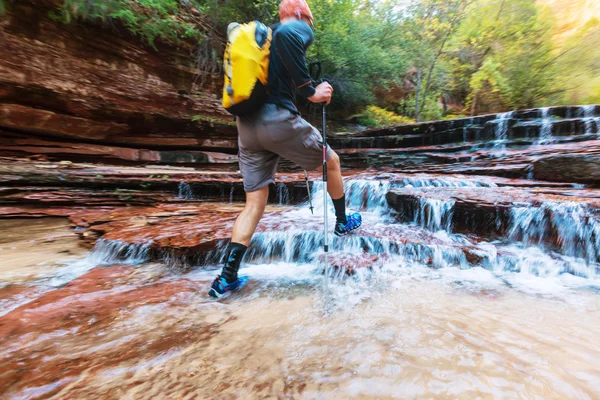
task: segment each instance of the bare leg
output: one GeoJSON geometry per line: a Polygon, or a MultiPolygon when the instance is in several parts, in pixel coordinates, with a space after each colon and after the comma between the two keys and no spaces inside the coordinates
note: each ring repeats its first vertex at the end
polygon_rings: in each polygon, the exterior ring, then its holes
{"type": "Polygon", "coordinates": [[[328,192],[332,199],[339,199],[344,195],[344,191],[341,170],[340,160],[338,155],[333,151],[331,156],[327,162],[328,180],[328,192]]]}
{"type": "Polygon", "coordinates": [[[233,230],[232,238],[232,242],[242,244],[245,246],[249,245],[253,234],[265,210],[269,192],[269,187],[266,186],[256,191],[246,193],[246,202],[245,207],[236,220],[233,230]]]}

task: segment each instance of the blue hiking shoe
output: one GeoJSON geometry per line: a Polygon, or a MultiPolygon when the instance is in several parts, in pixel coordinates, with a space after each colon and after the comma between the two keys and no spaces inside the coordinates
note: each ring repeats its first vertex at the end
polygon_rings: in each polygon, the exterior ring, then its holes
{"type": "Polygon", "coordinates": [[[355,230],[361,226],[362,222],[362,216],[358,213],[354,213],[347,216],[347,220],[346,224],[340,223],[336,223],[334,232],[336,236],[344,236],[350,232],[355,230]]]}
{"type": "Polygon", "coordinates": [[[220,298],[228,294],[233,291],[237,290],[244,286],[248,281],[248,277],[244,276],[239,278],[235,281],[229,284],[228,284],[226,280],[219,275],[218,275],[214,281],[208,293],[211,296],[215,298],[220,298]]]}

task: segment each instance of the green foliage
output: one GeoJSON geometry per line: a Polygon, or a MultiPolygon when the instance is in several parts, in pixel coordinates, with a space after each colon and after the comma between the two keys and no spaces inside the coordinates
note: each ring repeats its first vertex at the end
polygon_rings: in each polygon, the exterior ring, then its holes
{"type": "Polygon", "coordinates": [[[11,7],[15,2],[17,0],[0,0],[0,17],[2,17],[6,15],[11,9],[11,7]]]}
{"type": "Polygon", "coordinates": [[[69,23],[75,20],[83,20],[107,22],[111,20],[118,20],[130,31],[145,40],[150,45],[154,47],[154,43],[158,39],[168,42],[176,43],[183,39],[189,38],[195,40],[199,40],[204,36],[197,26],[180,18],[182,6],[175,0],[65,0],[58,13],[54,14],[54,18],[58,18],[65,23],[69,23]]]}
{"type": "Polygon", "coordinates": [[[245,23],[254,20],[259,20],[268,25],[279,22],[278,15],[278,9],[280,0],[230,0],[226,2],[215,0],[209,0],[197,5],[205,14],[211,17],[213,23],[220,29],[224,29],[231,22],[245,23]]]}
{"type": "Polygon", "coordinates": [[[393,125],[413,123],[416,121],[410,118],[398,115],[393,112],[373,105],[369,105],[362,114],[358,116],[359,123],[366,126],[375,127],[388,126],[393,125]]]}
{"type": "Polygon", "coordinates": [[[335,93],[332,106],[339,109],[352,110],[362,107],[366,104],[375,102],[375,93],[378,88],[388,89],[399,85],[408,67],[407,60],[401,56],[405,43],[395,24],[382,13],[383,7],[362,8],[363,1],[353,0],[314,0],[309,3],[315,19],[315,43],[309,48],[308,61],[320,61],[323,66],[324,75],[333,82],[335,93]]]}
{"type": "Polygon", "coordinates": [[[443,120],[449,120],[460,119],[467,118],[467,116],[462,114],[449,114],[445,116],[444,115],[443,120]]]}
{"type": "Polygon", "coordinates": [[[191,116],[191,120],[195,122],[201,122],[199,121],[208,122],[211,126],[218,125],[236,126],[236,125],[231,119],[229,120],[223,120],[223,119],[210,116],[202,115],[193,115],[195,116],[191,116]]]}
{"type": "Polygon", "coordinates": [[[554,74],[552,68],[552,19],[537,5],[535,0],[479,0],[467,10],[468,14],[453,39],[453,48],[456,55],[453,65],[452,78],[455,87],[467,92],[466,104],[472,113],[495,111],[509,109],[533,107],[547,94],[551,92],[554,74]],[[470,76],[466,90],[464,76],[470,76]]]}
{"type": "Polygon", "coordinates": [[[557,55],[554,78],[554,92],[543,98],[540,103],[547,104],[557,103],[572,104],[600,104],[600,51],[600,21],[593,17],[583,27],[567,40],[557,55]]]}
{"type": "Polygon", "coordinates": [[[420,0],[411,2],[409,9],[410,18],[405,18],[402,24],[403,29],[411,39],[414,44],[410,53],[416,73],[415,92],[415,118],[420,122],[424,113],[432,113],[431,109],[427,110],[427,104],[432,93],[437,97],[441,96],[440,89],[446,80],[443,56],[454,33],[465,16],[466,9],[474,0],[420,0]]]}
{"type": "MultiPolygon", "coordinates": [[[[361,112],[362,122],[369,125],[383,125],[418,120],[449,118],[458,114],[476,114],[555,104],[600,103],[600,21],[591,19],[573,34],[574,29],[562,27],[560,40],[555,37],[561,22],[535,0],[308,0],[315,18],[315,40],[307,55],[308,62],[321,61],[325,78],[331,79],[335,90],[331,107],[341,117],[361,112]],[[451,104],[450,115],[444,116],[443,104],[451,104]]],[[[77,20],[95,21],[113,25],[117,22],[153,46],[158,41],[174,43],[187,39],[200,41],[196,67],[206,72],[219,72],[226,28],[231,21],[244,22],[257,19],[267,24],[278,22],[278,0],[63,0],[62,5],[52,16],[66,23],[77,20]]],[[[192,120],[212,124],[232,124],[211,117],[195,116],[192,120]]],[[[0,14],[4,13],[11,0],[0,0],[0,14]]]]}
{"type": "MultiPolygon", "coordinates": [[[[443,115],[442,110],[439,105],[439,91],[436,87],[435,90],[430,90],[430,91],[425,99],[420,101],[421,105],[420,112],[421,121],[436,120],[442,119],[443,115]]],[[[398,114],[402,115],[409,116],[416,121],[415,111],[416,109],[416,97],[415,92],[409,95],[398,105],[397,110],[398,114]]]]}

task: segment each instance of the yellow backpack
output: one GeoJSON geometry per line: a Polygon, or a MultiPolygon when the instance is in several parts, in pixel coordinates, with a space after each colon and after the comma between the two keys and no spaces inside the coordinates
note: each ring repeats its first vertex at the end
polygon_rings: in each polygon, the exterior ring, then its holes
{"type": "Polygon", "coordinates": [[[241,115],[256,111],[267,99],[267,85],[270,49],[272,33],[271,29],[256,20],[246,24],[231,23],[227,28],[228,41],[224,56],[224,69],[225,73],[222,105],[226,110],[235,115],[241,115]]]}

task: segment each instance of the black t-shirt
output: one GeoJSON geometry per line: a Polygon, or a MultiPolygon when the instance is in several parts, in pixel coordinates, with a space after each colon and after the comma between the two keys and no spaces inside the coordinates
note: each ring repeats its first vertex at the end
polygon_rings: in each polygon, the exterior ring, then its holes
{"type": "Polygon", "coordinates": [[[276,104],[293,112],[298,113],[297,109],[294,103],[296,92],[305,98],[313,96],[315,92],[306,64],[305,52],[314,40],[314,34],[308,24],[300,20],[295,20],[284,24],[277,24],[272,27],[273,33],[271,48],[268,80],[270,89],[267,103],[276,104]]]}

